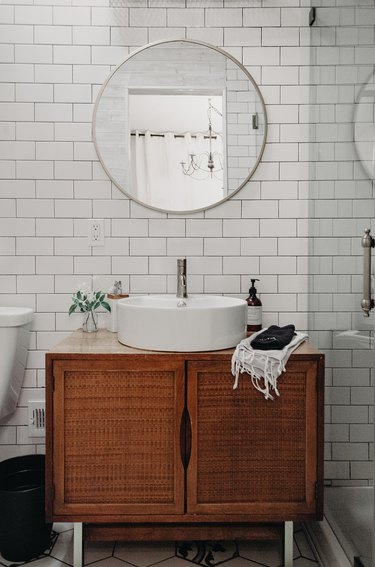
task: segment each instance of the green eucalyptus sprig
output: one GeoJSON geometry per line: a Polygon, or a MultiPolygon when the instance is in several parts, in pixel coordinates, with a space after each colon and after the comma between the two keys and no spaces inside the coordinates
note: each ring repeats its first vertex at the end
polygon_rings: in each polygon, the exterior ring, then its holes
{"type": "Polygon", "coordinates": [[[92,291],[84,288],[80,289],[72,295],[72,300],[73,302],[69,309],[69,316],[78,309],[82,313],[93,311],[100,307],[102,307],[110,312],[111,308],[109,304],[105,301],[105,294],[101,291],[92,291]]]}

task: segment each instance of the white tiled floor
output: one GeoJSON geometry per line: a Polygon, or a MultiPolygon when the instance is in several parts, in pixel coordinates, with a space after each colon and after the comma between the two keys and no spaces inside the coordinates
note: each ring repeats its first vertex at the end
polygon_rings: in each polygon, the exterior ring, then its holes
{"type": "MultiPolygon", "coordinates": [[[[219,545],[207,542],[198,544],[192,541],[189,546],[185,543],[126,543],[122,542],[112,543],[86,542],[85,547],[85,565],[93,565],[97,567],[149,567],[157,565],[159,567],[188,567],[188,565],[199,565],[206,567],[221,565],[228,567],[278,567],[282,566],[281,547],[277,542],[241,542],[223,542],[219,545]]],[[[54,524],[54,530],[59,534],[48,554],[28,563],[32,567],[61,567],[73,565],[72,552],[72,544],[73,532],[69,524],[54,524]]],[[[294,532],[294,567],[317,567],[318,563],[301,527],[297,525],[294,532]]],[[[13,564],[3,559],[0,554],[0,565],[8,566],[21,564],[13,564]]]]}

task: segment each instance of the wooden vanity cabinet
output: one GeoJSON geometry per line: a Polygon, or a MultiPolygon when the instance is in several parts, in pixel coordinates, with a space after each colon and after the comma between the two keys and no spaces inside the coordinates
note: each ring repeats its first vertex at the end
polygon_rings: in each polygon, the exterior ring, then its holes
{"type": "Polygon", "coordinates": [[[322,518],[323,476],[323,356],[308,345],[302,345],[289,359],[286,372],[279,379],[280,396],[268,401],[254,388],[248,375],[241,375],[238,389],[234,391],[230,365],[233,350],[205,353],[156,353],[131,349],[119,344],[112,334],[101,330],[94,338],[78,331],[46,355],[47,445],[46,507],[48,520],[82,522],[93,528],[102,526],[101,538],[105,539],[105,525],[111,535],[120,536],[109,527],[123,525],[124,538],[163,538],[170,539],[195,527],[203,537],[213,537],[212,529],[227,526],[239,528],[232,533],[242,534],[240,526],[322,518]]]}
{"type": "Polygon", "coordinates": [[[143,361],[124,358],[110,360],[94,357],[82,358],[78,360],[53,360],[53,437],[52,460],[54,493],[53,516],[77,516],[160,514],[182,514],[184,510],[184,471],[180,455],[180,426],[184,405],[185,378],[182,363],[171,360],[143,361]]]}
{"type": "Polygon", "coordinates": [[[266,400],[260,392],[253,387],[250,377],[245,374],[240,378],[238,390],[232,390],[233,379],[227,361],[188,361],[188,408],[192,426],[191,459],[187,472],[187,512],[193,514],[244,514],[257,518],[265,516],[281,519],[316,517],[320,514],[319,508],[320,438],[318,415],[318,366],[316,361],[289,360],[287,373],[279,379],[280,397],[274,396],[275,400],[266,400]]]}

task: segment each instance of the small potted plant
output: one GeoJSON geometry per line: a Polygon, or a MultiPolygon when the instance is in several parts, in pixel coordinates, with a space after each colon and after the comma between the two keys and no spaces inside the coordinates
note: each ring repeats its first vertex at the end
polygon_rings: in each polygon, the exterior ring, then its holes
{"type": "Polygon", "coordinates": [[[98,329],[98,315],[96,311],[99,307],[101,307],[110,312],[112,307],[105,301],[105,294],[101,291],[96,291],[90,290],[85,287],[81,287],[78,291],[73,294],[72,299],[73,302],[69,309],[69,316],[78,309],[83,315],[82,329],[86,332],[96,332],[98,329]]]}

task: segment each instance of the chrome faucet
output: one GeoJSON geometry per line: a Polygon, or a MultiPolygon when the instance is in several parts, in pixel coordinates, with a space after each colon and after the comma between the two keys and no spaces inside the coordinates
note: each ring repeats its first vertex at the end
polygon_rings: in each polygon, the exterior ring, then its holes
{"type": "Polygon", "coordinates": [[[177,259],[177,289],[176,298],[188,298],[187,289],[187,279],[186,260],[185,258],[181,259],[177,259]]]}

